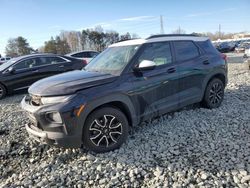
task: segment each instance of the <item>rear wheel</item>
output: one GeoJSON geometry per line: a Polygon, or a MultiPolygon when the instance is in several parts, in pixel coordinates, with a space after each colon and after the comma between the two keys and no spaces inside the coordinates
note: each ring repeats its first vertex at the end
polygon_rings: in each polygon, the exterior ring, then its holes
{"type": "Polygon", "coordinates": [[[126,116],[119,110],[115,108],[109,107],[105,107],[97,110],[90,114],[90,115],[87,119],[83,129],[83,143],[86,148],[95,152],[106,152],[111,151],[120,147],[125,141],[128,135],[128,122],[126,116]]]}
{"type": "Polygon", "coordinates": [[[211,109],[212,108],[216,108],[220,106],[223,100],[224,96],[224,86],[223,82],[219,79],[215,78],[216,79],[211,80],[208,84],[206,88],[205,94],[203,100],[203,102],[204,106],[211,109]]]}
{"type": "Polygon", "coordinates": [[[0,99],[4,98],[6,95],[6,90],[5,85],[4,87],[1,83],[0,85],[0,99]]]}

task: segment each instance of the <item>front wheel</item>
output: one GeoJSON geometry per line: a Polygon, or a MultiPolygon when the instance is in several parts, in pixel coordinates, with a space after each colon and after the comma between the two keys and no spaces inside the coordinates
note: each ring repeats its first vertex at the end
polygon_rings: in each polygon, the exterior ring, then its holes
{"type": "Polygon", "coordinates": [[[125,141],[128,135],[128,122],[126,116],[119,110],[115,108],[111,107],[104,107],[97,110],[90,114],[91,115],[87,118],[86,123],[83,128],[83,143],[86,148],[90,150],[98,153],[111,151],[120,147],[125,141]]]}
{"type": "Polygon", "coordinates": [[[6,96],[6,89],[1,83],[0,86],[0,100],[6,96]]]}
{"type": "Polygon", "coordinates": [[[223,82],[219,79],[215,78],[216,79],[211,80],[208,84],[206,88],[204,97],[202,103],[203,101],[204,106],[211,109],[214,108],[216,108],[220,106],[223,100],[224,96],[224,86],[223,82]]]}

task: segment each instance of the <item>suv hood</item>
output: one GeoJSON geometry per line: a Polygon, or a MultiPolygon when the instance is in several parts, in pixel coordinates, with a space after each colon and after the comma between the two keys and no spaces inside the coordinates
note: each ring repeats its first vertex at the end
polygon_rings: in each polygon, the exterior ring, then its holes
{"type": "Polygon", "coordinates": [[[46,78],[36,82],[32,85],[30,86],[29,90],[28,90],[30,94],[40,96],[52,96],[67,95],[72,94],[80,90],[81,90],[95,86],[106,84],[112,82],[118,77],[110,74],[95,72],[79,71],[78,69],[77,71],[73,71],[46,78]]]}

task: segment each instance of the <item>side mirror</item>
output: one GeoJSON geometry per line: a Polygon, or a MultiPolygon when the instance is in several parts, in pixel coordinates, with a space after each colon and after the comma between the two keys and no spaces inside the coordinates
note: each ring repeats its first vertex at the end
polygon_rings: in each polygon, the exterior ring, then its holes
{"type": "Polygon", "coordinates": [[[9,73],[14,73],[15,71],[14,67],[9,67],[8,70],[9,73]]]}
{"type": "Polygon", "coordinates": [[[153,61],[148,60],[144,60],[137,66],[139,67],[135,67],[134,70],[137,71],[139,71],[152,70],[156,67],[156,63],[153,61]]]}

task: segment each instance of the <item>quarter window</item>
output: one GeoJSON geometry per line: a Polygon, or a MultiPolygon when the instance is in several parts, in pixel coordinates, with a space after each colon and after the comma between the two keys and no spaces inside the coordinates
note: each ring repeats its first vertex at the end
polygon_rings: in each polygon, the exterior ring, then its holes
{"type": "Polygon", "coordinates": [[[169,42],[157,42],[159,43],[155,43],[145,44],[147,45],[143,52],[141,55],[140,55],[138,64],[139,63],[144,60],[148,60],[153,61],[156,63],[156,66],[164,65],[172,63],[172,58],[170,44],[169,42]]]}
{"type": "Polygon", "coordinates": [[[176,54],[176,60],[179,61],[183,61],[191,59],[199,56],[199,51],[197,47],[195,46],[193,42],[189,41],[177,41],[175,42],[174,42],[176,54]]]}

